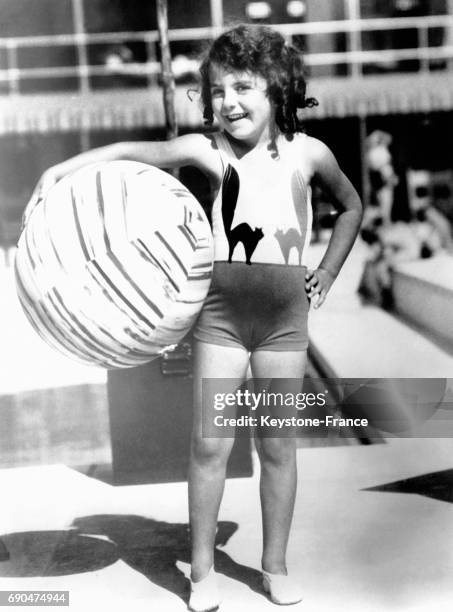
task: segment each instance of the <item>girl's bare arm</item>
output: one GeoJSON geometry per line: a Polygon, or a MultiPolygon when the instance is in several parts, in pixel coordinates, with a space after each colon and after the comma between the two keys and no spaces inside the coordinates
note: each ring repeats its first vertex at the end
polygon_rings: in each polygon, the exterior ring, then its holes
{"type": "Polygon", "coordinates": [[[316,273],[309,273],[306,286],[310,297],[319,293],[318,303],[314,305],[319,307],[325,299],[328,290],[338,274],[352,247],[359,231],[363,212],[361,201],[354,187],[341,170],[334,156],[328,147],[318,140],[309,138],[310,156],[314,181],[318,182],[328,195],[339,212],[327,249],[316,273]]]}
{"type": "Polygon", "coordinates": [[[318,140],[312,139],[310,144],[313,175],[313,179],[318,182],[326,192],[339,212],[328,247],[319,267],[323,268],[336,277],[352,247],[359,231],[362,218],[362,205],[359,197],[354,187],[341,170],[333,154],[328,147],[318,140]]]}
{"type": "Polygon", "coordinates": [[[48,169],[45,174],[50,175],[56,180],[60,180],[64,176],[88,164],[105,161],[124,160],[138,161],[162,168],[173,168],[188,165],[193,165],[208,173],[216,171],[216,159],[212,154],[213,150],[209,139],[201,134],[190,134],[167,141],[159,141],[151,142],[141,141],[121,142],[90,150],[75,156],[48,169]]]}

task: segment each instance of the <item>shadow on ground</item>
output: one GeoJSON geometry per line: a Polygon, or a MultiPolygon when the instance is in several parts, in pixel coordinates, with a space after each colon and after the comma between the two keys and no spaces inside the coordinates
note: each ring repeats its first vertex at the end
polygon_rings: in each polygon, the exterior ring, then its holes
{"type": "MultiPolygon", "coordinates": [[[[28,577],[59,576],[98,571],[121,560],[159,586],[177,595],[187,602],[189,590],[189,582],[176,564],[177,560],[190,564],[190,550],[189,527],[184,523],[168,523],[134,515],[109,515],[105,514],[76,518],[68,530],[51,531],[19,532],[0,535],[0,577],[28,577]]],[[[257,570],[237,563],[221,549],[239,527],[236,523],[223,521],[218,524],[215,554],[215,565],[217,571],[248,586],[256,592],[260,592],[260,574],[257,570]]]]}
{"type": "Polygon", "coordinates": [[[449,503],[453,503],[453,469],[448,469],[440,471],[424,474],[414,477],[380,485],[364,489],[362,490],[369,491],[389,492],[398,493],[408,493],[417,494],[449,503]]]}

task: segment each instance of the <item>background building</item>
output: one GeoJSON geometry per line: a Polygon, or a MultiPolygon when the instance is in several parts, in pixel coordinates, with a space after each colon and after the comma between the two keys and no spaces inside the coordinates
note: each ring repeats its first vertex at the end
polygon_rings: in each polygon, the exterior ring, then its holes
{"type": "MultiPolygon", "coordinates": [[[[188,100],[186,90],[193,84],[199,53],[221,27],[242,21],[273,24],[303,49],[310,80],[310,93],[319,99],[320,105],[306,113],[307,131],[327,142],[366,201],[367,183],[363,144],[367,134],[378,128],[393,134],[392,154],[397,171],[402,177],[396,193],[396,214],[404,217],[413,188],[406,182],[407,170],[424,170],[430,173],[427,187],[447,211],[453,207],[452,158],[451,152],[453,93],[452,0],[322,0],[274,0],[266,2],[247,2],[243,0],[169,0],[170,39],[177,85],[176,100],[180,131],[203,129],[199,105],[188,100]]],[[[0,41],[0,242],[7,243],[16,240],[20,216],[35,183],[45,168],[81,150],[123,138],[154,138],[163,135],[164,117],[159,77],[159,49],[156,28],[155,2],[132,0],[7,0],[3,2],[0,41]]],[[[206,197],[206,186],[199,176],[188,175],[192,187],[201,189],[200,198],[206,197]]]]}

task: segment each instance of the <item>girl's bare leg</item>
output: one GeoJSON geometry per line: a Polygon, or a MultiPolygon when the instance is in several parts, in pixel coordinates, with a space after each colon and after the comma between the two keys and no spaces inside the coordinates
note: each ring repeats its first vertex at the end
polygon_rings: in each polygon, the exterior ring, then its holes
{"type": "MultiPolygon", "coordinates": [[[[235,439],[229,438],[204,437],[202,431],[202,418],[206,411],[214,412],[214,399],[202,391],[202,378],[232,379],[227,383],[228,391],[234,392],[245,378],[249,360],[248,352],[243,349],[197,342],[194,346],[194,411],[189,472],[189,513],[191,529],[192,553],[191,578],[194,583],[204,579],[213,565],[214,548],[218,513],[224,489],[226,465],[235,439]]],[[[226,390],[222,385],[222,391],[226,390]]]]}
{"type": "MultiPolygon", "coordinates": [[[[296,453],[296,437],[262,437],[255,440],[261,464],[260,494],[261,498],[263,531],[262,569],[273,574],[286,574],[286,550],[293,513],[297,482],[296,453]]],[[[285,392],[295,394],[301,392],[306,363],[306,352],[289,352],[257,351],[252,355],[251,362],[253,377],[262,379],[277,378],[284,379],[285,392]]]]}

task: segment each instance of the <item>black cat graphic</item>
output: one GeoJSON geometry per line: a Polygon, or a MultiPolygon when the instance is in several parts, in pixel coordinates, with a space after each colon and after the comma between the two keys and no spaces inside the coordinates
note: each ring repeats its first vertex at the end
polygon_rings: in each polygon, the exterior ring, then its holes
{"type": "Polygon", "coordinates": [[[290,228],[285,232],[281,229],[277,229],[274,235],[278,242],[284,258],[286,264],[288,264],[290,252],[293,247],[295,247],[297,251],[298,255],[298,262],[300,266],[301,264],[303,246],[302,237],[298,230],[294,228],[290,228]]]}
{"type": "Polygon", "coordinates": [[[233,228],[227,236],[229,244],[229,255],[228,262],[231,263],[234,249],[239,241],[243,244],[246,256],[246,264],[251,265],[251,258],[255,250],[258,243],[264,235],[261,227],[254,230],[246,223],[241,223],[233,228]]]}
{"type": "Polygon", "coordinates": [[[262,228],[257,228],[253,229],[248,223],[243,222],[233,228],[231,228],[239,194],[240,182],[237,171],[229,164],[225,173],[222,185],[222,216],[225,233],[229,244],[229,253],[228,262],[231,263],[234,250],[238,243],[241,242],[244,248],[246,256],[246,264],[251,265],[251,259],[258,243],[264,236],[262,228]]]}

